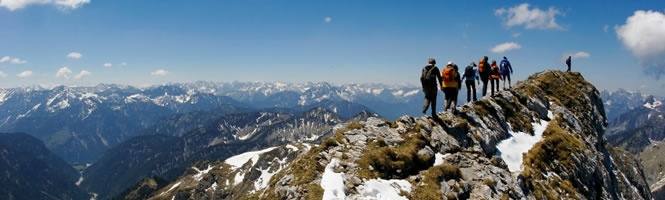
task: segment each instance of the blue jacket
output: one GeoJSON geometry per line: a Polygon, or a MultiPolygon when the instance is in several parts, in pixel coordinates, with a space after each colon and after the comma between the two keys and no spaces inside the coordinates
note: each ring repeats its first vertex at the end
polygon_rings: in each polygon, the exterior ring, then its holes
{"type": "Polygon", "coordinates": [[[462,80],[466,79],[468,81],[473,81],[475,79],[477,81],[479,81],[479,77],[477,69],[472,65],[470,65],[465,68],[465,71],[463,75],[462,80]],[[472,70],[471,74],[470,72],[469,74],[467,70],[468,69],[471,68],[472,70]]]}
{"type": "Polygon", "coordinates": [[[505,75],[510,74],[514,71],[513,70],[512,67],[510,63],[507,59],[503,59],[501,62],[500,66],[500,70],[501,74],[505,75]]]}

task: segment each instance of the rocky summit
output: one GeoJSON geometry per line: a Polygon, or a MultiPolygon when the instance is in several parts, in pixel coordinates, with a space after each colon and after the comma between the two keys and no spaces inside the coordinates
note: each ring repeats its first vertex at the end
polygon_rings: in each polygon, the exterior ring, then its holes
{"type": "Polygon", "coordinates": [[[565,73],[556,70],[537,73],[518,83],[510,90],[501,91],[497,95],[461,105],[455,115],[450,111],[439,113],[438,118],[403,116],[393,121],[374,117],[358,122],[347,122],[337,125],[332,136],[309,148],[297,143],[290,148],[265,149],[273,157],[267,157],[261,152],[252,154],[256,159],[245,159],[241,162],[200,162],[175,181],[151,193],[153,199],[384,199],[652,199],[640,165],[630,153],[608,146],[603,137],[607,121],[599,91],[578,73],[565,73]]]}

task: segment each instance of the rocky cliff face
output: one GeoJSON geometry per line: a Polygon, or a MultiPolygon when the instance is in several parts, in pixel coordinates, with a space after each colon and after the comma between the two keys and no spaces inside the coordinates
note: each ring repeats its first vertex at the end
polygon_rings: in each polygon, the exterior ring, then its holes
{"type": "Polygon", "coordinates": [[[528,79],[517,84],[513,90],[500,92],[497,97],[486,97],[475,103],[462,105],[460,114],[442,113],[439,120],[405,116],[393,122],[372,118],[357,126],[339,129],[336,136],[304,155],[312,159],[299,159],[272,179],[270,186],[256,196],[261,198],[296,199],[306,199],[310,197],[344,197],[356,199],[387,194],[376,189],[375,183],[381,183],[402,198],[417,199],[463,198],[480,199],[559,199],[563,198],[582,199],[650,199],[651,195],[640,168],[636,168],[632,165],[621,165],[617,162],[633,158],[616,156],[608,151],[602,136],[606,123],[604,111],[598,91],[579,74],[547,71],[532,76],[528,79]],[[542,135],[524,154],[513,154],[512,151],[525,143],[518,139],[524,135],[536,137],[542,135]],[[497,148],[503,142],[514,143],[506,148],[497,148]],[[514,160],[518,160],[519,167],[513,169],[514,160]],[[522,159],[511,158],[512,154],[522,159]],[[299,177],[293,174],[306,174],[299,177]]]}
{"type": "MultiPolygon", "coordinates": [[[[499,92],[497,96],[483,98],[479,101],[462,105],[458,114],[440,113],[438,119],[404,116],[392,121],[373,117],[359,122],[342,123],[334,128],[335,134],[308,150],[285,152],[303,152],[284,166],[288,153],[268,160],[280,169],[270,171],[274,176],[263,187],[253,187],[240,193],[227,189],[213,189],[230,183],[229,176],[197,179],[197,183],[182,189],[183,181],[173,182],[159,191],[153,198],[160,199],[323,199],[652,199],[640,165],[633,157],[619,150],[611,149],[605,143],[603,135],[607,122],[599,92],[578,73],[565,73],[558,71],[547,71],[533,75],[524,81],[518,82],[512,90],[499,92]]],[[[211,171],[229,169],[229,166],[200,163],[178,180],[192,180],[204,170],[209,175],[211,171]]],[[[242,185],[256,185],[259,176],[243,176],[242,185]]],[[[263,170],[268,168],[254,167],[263,170]]]]}
{"type": "Polygon", "coordinates": [[[665,168],[662,167],[664,162],[660,157],[665,151],[665,122],[664,113],[665,115],[665,106],[662,105],[662,99],[650,96],[641,104],[641,106],[619,115],[615,120],[611,120],[607,129],[606,134],[607,141],[614,146],[619,147],[639,157],[646,179],[652,190],[655,199],[664,199],[662,190],[665,185],[665,168]]]}

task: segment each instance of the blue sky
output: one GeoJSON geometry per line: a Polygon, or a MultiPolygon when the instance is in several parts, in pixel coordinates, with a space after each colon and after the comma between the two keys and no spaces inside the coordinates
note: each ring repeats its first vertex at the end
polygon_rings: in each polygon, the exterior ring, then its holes
{"type": "Polygon", "coordinates": [[[185,1],[87,0],[0,0],[0,88],[40,85],[67,85],[78,86],[112,83],[142,86],[175,82],[191,82],[199,80],[220,82],[241,81],[261,81],[355,83],[403,83],[417,85],[420,71],[429,57],[435,57],[441,66],[448,60],[465,66],[485,55],[497,60],[506,55],[514,66],[513,80],[521,80],[536,72],[548,69],[565,69],[563,57],[573,55],[573,71],[578,71],[600,89],[614,90],[620,88],[665,96],[663,74],[665,69],[665,4],[661,1],[615,1],[611,3],[594,1],[364,1],[219,1],[215,0],[185,1]]]}

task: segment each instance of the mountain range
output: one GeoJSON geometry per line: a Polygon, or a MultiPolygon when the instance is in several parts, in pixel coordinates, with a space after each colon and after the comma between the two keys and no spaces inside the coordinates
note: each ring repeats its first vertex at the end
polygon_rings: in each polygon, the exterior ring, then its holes
{"type": "Polygon", "coordinates": [[[624,89],[619,89],[613,92],[605,90],[601,91],[601,97],[603,100],[604,106],[608,120],[612,121],[624,113],[634,109],[643,107],[646,101],[650,99],[663,100],[665,98],[661,97],[657,97],[649,95],[643,94],[638,91],[628,91],[624,89]]]}
{"type": "MultiPolygon", "coordinates": [[[[180,115],[198,115],[191,112],[207,112],[213,109],[216,116],[227,114],[267,108],[281,108],[301,111],[319,107],[328,109],[343,117],[351,117],[363,110],[374,112],[388,118],[395,118],[405,114],[417,113],[422,96],[417,88],[392,86],[373,84],[352,84],[336,86],[324,83],[289,84],[277,82],[272,83],[262,82],[243,83],[239,82],[227,83],[197,82],[188,84],[173,84],[141,88],[117,85],[100,85],[93,87],[70,87],[62,86],[51,88],[30,87],[24,88],[0,89],[0,131],[28,133],[44,141],[47,147],[70,163],[79,164],[91,163],[97,160],[104,152],[134,136],[146,134],[155,134],[155,130],[165,120],[175,120],[180,115]]],[[[208,120],[216,118],[203,115],[207,117],[196,119],[192,118],[179,120],[208,120]]],[[[166,133],[178,135],[192,127],[183,127],[175,133],[166,133]]]]}
{"type": "Polygon", "coordinates": [[[663,168],[665,160],[659,158],[665,151],[665,107],[662,102],[664,102],[663,98],[647,96],[641,105],[619,115],[616,119],[610,121],[606,136],[610,144],[626,150],[637,156],[644,167],[647,182],[649,183],[656,199],[665,199],[665,168],[663,168]]]}
{"type": "Polygon", "coordinates": [[[383,197],[393,199],[453,198],[518,199],[571,197],[578,199],[618,198],[651,199],[651,189],[656,199],[662,177],[654,176],[658,163],[652,157],[659,154],[659,136],[662,98],[622,90],[615,92],[599,92],[579,74],[548,71],[536,74],[516,84],[514,88],[460,107],[460,114],[440,113],[438,120],[419,116],[423,96],[417,87],[370,84],[333,85],[326,83],[287,84],[278,82],[228,83],[199,82],[188,84],[172,84],[142,88],[114,85],[87,87],[24,88],[0,89],[0,132],[25,132],[31,134],[4,134],[2,150],[8,176],[2,183],[9,186],[0,191],[6,198],[13,199],[210,199],[338,198],[362,199],[383,197]],[[41,192],[18,196],[19,187],[41,192]],[[567,152],[573,159],[560,155],[539,155],[545,152],[567,152]],[[624,151],[607,145],[605,139],[610,143],[629,151],[624,151]],[[533,143],[526,146],[522,140],[525,136],[533,143]],[[641,160],[635,160],[631,153],[639,154],[641,160]],[[543,162],[544,157],[554,162],[543,162]]]}

